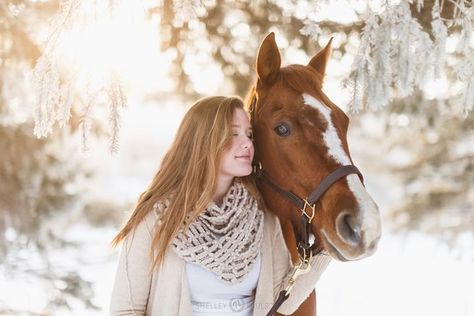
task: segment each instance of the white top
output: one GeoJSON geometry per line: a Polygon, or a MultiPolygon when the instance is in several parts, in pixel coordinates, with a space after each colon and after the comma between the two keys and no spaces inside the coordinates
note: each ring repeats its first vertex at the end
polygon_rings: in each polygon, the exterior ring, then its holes
{"type": "Polygon", "coordinates": [[[186,272],[191,300],[193,316],[211,316],[221,315],[244,316],[250,316],[253,314],[254,300],[254,295],[253,291],[256,289],[260,273],[261,263],[261,255],[259,254],[251,269],[240,283],[232,284],[220,280],[215,273],[204,268],[199,265],[187,262],[186,265],[186,272]]]}

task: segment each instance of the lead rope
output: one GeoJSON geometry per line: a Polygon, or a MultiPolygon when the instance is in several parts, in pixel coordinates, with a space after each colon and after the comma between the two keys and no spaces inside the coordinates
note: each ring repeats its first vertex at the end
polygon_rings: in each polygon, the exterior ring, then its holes
{"type": "Polygon", "coordinates": [[[298,244],[299,259],[300,261],[298,265],[294,266],[290,273],[289,272],[290,277],[285,288],[279,294],[277,299],[272,307],[266,316],[272,316],[276,313],[278,309],[289,297],[291,291],[295,284],[297,279],[302,275],[308,273],[311,269],[311,260],[313,256],[313,252],[311,249],[311,245],[309,242],[309,232],[310,224],[315,214],[315,205],[310,205],[305,199],[305,205],[301,210],[303,215],[301,223],[302,225],[303,237],[298,244]],[[311,208],[313,214],[309,215],[306,211],[306,207],[308,206],[311,208]]]}
{"type": "Polygon", "coordinates": [[[291,276],[285,289],[280,292],[276,301],[270,310],[267,314],[267,316],[272,316],[276,313],[278,309],[289,297],[291,291],[298,277],[307,273],[311,270],[311,265],[308,261],[306,264],[300,261],[300,263],[292,269],[291,276]]]}

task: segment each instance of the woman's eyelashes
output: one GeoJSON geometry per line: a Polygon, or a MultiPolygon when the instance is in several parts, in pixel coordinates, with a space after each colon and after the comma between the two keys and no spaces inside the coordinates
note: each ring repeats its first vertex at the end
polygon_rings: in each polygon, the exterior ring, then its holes
{"type": "MultiPolygon", "coordinates": [[[[251,139],[252,141],[253,139],[253,133],[251,132],[247,132],[246,134],[247,138],[251,139]]],[[[236,137],[240,135],[241,133],[237,131],[235,131],[231,134],[236,137]]]]}

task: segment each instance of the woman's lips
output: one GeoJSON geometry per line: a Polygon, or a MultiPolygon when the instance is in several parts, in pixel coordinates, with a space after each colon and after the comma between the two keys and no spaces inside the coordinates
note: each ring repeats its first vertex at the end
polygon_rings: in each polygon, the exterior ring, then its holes
{"type": "Polygon", "coordinates": [[[244,155],[242,156],[235,156],[235,158],[241,160],[250,161],[250,156],[248,155],[244,155]]]}

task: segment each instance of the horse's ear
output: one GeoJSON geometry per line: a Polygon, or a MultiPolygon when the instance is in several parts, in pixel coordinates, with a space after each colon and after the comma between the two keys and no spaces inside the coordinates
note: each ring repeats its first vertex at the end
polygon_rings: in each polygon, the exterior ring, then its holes
{"type": "Polygon", "coordinates": [[[330,56],[332,52],[332,47],[331,43],[332,43],[333,38],[332,36],[327,45],[314,56],[313,56],[308,65],[309,66],[313,68],[324,77],[325,73],[326,66],[328,62],[330,56]]]}
{"type": "Polygon", "coordinates": [[[261,82],[265,83],[269,83],[273,82],[276,78],[279,72],[281,64],[281,59],[279,51],[277,45],[275,41],[275,36],[273,32],[267,35],[261,44],[258,52],[257,59],[257,70],[258,78],[261,82]]]}

